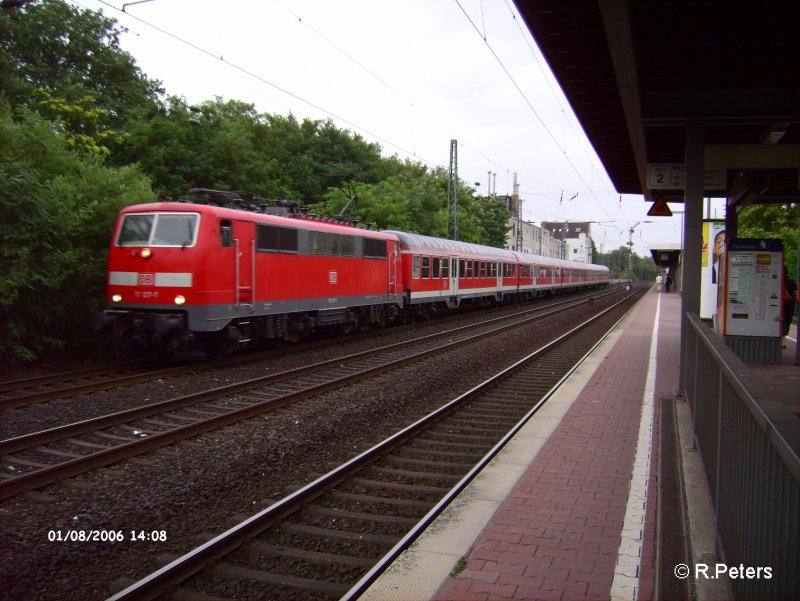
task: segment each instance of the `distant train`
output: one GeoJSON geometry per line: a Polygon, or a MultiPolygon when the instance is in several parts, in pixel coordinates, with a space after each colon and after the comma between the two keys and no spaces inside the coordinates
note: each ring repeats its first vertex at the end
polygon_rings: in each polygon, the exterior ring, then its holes
{"type": "Polygon", "coordinates": [[[128,207],[120,212],[110,247],[105,311],[93,318],[93,328],[110,328],[118,339],[129,339],[141,348],[160,353],[179,353],[199,343],[209,352],[226,355],[257,341],[280,340],[295,341],[317,330],[331,328],[343,332],[428,315],[441,308],[456,308],[465,303],[498,304],[559,292],[608,285],[610,273],[606,267],[537,256],[468,243],[394,231],[372,231],[306,215],[292,206],[270,207],[249,204],[247,195],[201,189],[194,194],[205,202],[161,202],[128,207]]]}

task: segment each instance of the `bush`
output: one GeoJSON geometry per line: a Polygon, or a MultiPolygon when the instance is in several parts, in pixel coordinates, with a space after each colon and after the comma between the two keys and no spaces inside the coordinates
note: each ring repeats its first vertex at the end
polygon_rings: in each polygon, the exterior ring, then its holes
{"type": "Polygon", "coordinates": [[[125,205],[154,200],[149,180],[134,167],[112,168],[104,166],[99,158],[71,150],[57,124],[25,109],[13,112],[6,103],[0,103],[0,190],[0,350],[4,359],[28,362],[72,354],[86,345],[88,314],[102,306],[108,243],[116,214],[125,205]]]}

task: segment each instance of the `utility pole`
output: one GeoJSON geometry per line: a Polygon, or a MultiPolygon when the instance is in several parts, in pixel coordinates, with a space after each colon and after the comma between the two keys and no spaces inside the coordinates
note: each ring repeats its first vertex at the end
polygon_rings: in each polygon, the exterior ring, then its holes
{"type": "Polygon", "coordinates": [[[513,182],[512,205],[514,205],[516,209],[517,227],[517,234],[515,244],[515,250],[518,252],[522,252],[523,248],[523,237],[522,214],[522,201],[519,196],[519,185],[517,179],[517,173],[514,173],[513,178],[513,182]]]}
{"type": "Polygon", "coordinates": [[[449,176],[448,190],[447,219],[447,239],[459,240],[458,201],[458,179],[457,156],[457,140],[452,139],[450,143],[450,153],[449,176]]]}
{"type": "Polygon", "coordinates": [[[635,223],[629,230],[629,239],[628,243],[629,249],[629,271],[632,276],[632,268],[633,242],[633,238],[634,228],[640,224],[640,222],[635,223]]]}

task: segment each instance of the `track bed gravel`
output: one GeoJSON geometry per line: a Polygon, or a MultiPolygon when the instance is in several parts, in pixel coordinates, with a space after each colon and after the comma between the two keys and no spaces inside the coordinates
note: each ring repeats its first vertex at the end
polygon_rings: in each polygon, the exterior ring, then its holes
{"type": "MultiPolygon", "coordinates": [[[[555,317],[542,324],[515,331],[448,353],[446,357],[410,366],[328,394],[91,473],[69,481],[0,503],[3,560],[0,564],[0,589],[3,601],[54,600],[60,601],[105,599],[110,593],[110,585],[118,576],[138,579],[159,568],[158,556],[183,554],[199,544],[201,533],[216,534],[360,452],[530,352],[549,334],[564,330],[578,319],[573,312],[570,317],[555,317]],[[122,530],[126,540],[119,542],[49,542],[49,530],[122,530]],[[167,541],[130,540],[130,531],[165,531],[167,541]]],[[[69,404],[86,407],[73,410],[93,415],[115,408],[134,406],[146,395],[151,401],[224,382],[322,360],[341,352],[341,348],[330,347],[268,363],[236,367],[236,374],[205,374],[168,383],[134,387],[70,401],[48,404],[60,423],[73,419],[69,404]]],[[[392,335],[377,339],[343,344],[353,352],[392,341],[392,335]]],[[[31,416],[40,414],[28,410],[28,428],[43,429],[31,416]]]]}

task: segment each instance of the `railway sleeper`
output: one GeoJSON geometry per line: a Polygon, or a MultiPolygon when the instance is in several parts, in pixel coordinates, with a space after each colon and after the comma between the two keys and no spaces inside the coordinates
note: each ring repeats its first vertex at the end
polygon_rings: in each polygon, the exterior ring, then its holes
{"type": "Polygon", "coordinates": [[[345,509],[325,507],[320,505],[312,505],[305,509],[306,513],[313,516],[332,517],[336,519],[349,519],[373,522],[394,524],[403,523],[410,525],[417,523],[417,519],[411,518],[354,511],[345,509]]]}
{"type": "Polygon", "coordinates": [[[450,474],[443,474],[435,472],[427,472],[407,470],[381,466],[372,466],[368,472],[372,475],[376,475],[380,477],[403,478],[425,480],[432,480],[438,482],[444,481],[457,482],[461,476],[450,474]]]}
{"type": "Polygon", "coordinates": [[[213,575],[227,580],[245,580],[283,585],[310,590],[324,592],[333,592],[342,594],[350,588],[347,584],[324,581],[320,581],[282,574],[277,574],[221,562],[211,570],[213,575]]]}
{"type": "Polygon", "coordinates": [[[265,556],[280,557],[303,560],[312,562],[345,565],[365,568],[369,568],[373,566],[376,561],[372,558],[342,555],[313,551],[280,545],[280,546],[258,541],[254,541],[243,548],[242,550],[245,554],[253,556],[265,556]]]}
{"type": "Polygon", "coordinates": [[[355,485],[374,490],[387,490],[402,491],[420,494],[429,494],[442,495],[449,489],[448,488],[429,485],[418,485],[387,481],[376,480],[368,478],[354,478],[352,482],[355,485]]]}
{"type": "Polygon", "coordinates": [[[378,534],[374,534],[344,530],[333,530],[327,528],[285,521],[278,526],[282,531],[288,534],[306,536],[312,539],[317,540],[324,538],[351,541],[389,547],[393,546],[396,542],[396,537],[378,534]]]}
{"type": "MultiPolygon", "coordinates": [[[[410,457],[404,457],[397,454],[387,458],[387,462],[392,464],[412,466],[427,467],[438,470],[443,469],[450,469],[455,471],[464,472],[468,471],[474,465],[471,463],[459,463],[448,461],[444,461],[438,457],[426,459],[417,459],[410,457]]],[[[426,453],[426,457],[430,457],[430,453],[426,453]]]]}
{"type": "Polygon", "coordinates": [[[355,493],[344,491],[334,490],[327,495],[332,498],[337,498],[349,502],[359,503],[365,505],[385,505],[403,507],[414,509],[418,509],[422,516],[430,507],[430,503],[414,499],[399,499],[376,496],[360,493],[355,493]]]}

